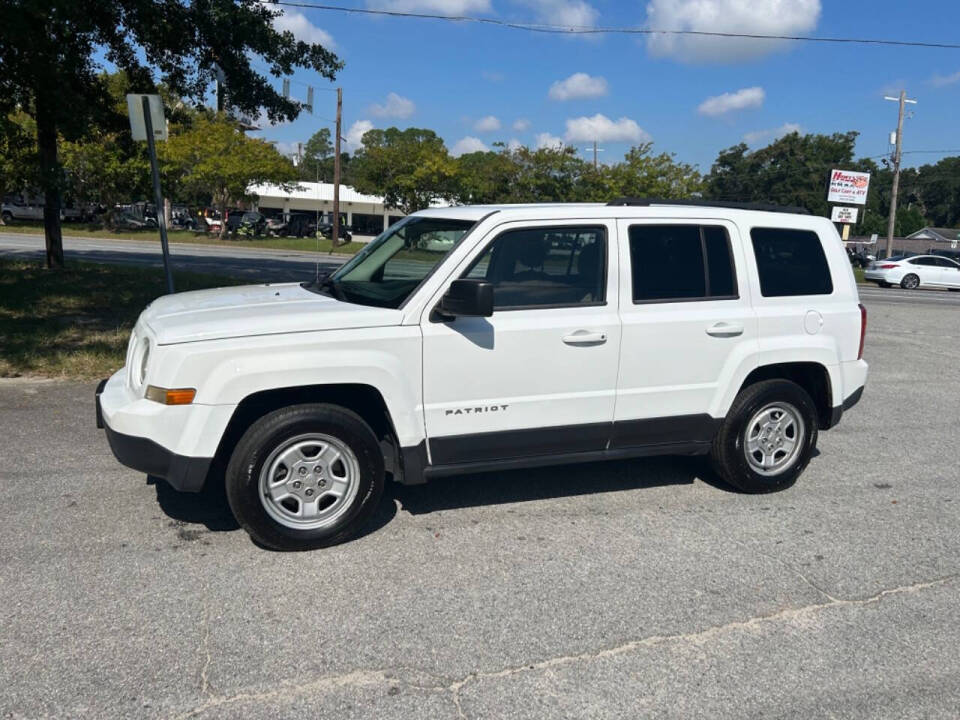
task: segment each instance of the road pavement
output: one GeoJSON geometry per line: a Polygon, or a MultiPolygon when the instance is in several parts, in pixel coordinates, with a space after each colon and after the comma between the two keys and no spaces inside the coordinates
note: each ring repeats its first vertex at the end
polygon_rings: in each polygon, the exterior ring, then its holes
{"type": "Polygon", "coordinates": [[[818,455],[793,489],[773,495],[749,496],[730,491],[691,459],[664,458],[460,477],[416,487],[392,487],[374,523],[362,537],[338,547],[310,553],[275,553],[257,547],[236,526],[217,492],[182,496],[116,463],[94,422],[93,383],[0,381],[0,609],[0,717],[169,718],[737,718],[956,718],[960,712],[960,480],[957,469],[960,316],[953,306],[873,299],[867,292],[870,328],[865,351],[872,371],[863,401],[820,438],[818,455]]]}
{"type": "MultiPolygon", "coordinates": [[[[318,272],[326,273],[340,266],[349,257],[322,253],[242,247],[242,241],[237,241],[237,246],[198,245],[175,243],[170,245],[171,259],[174,269],[233,276],[253,282],[290,282],[311,280],[318,272]]],[[[66,260],[162,268],[162,255],[159,241],[122,240],[64,237],[64,247],[66,260]]],[[[0,257],[40,259],[45,256],[43,236],[0,232],[0,257]]]]}

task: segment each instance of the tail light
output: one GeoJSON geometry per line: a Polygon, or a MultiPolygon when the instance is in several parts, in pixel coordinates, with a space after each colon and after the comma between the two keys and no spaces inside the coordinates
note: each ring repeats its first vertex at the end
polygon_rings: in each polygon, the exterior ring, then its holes
{"type": "Polygon", "coordinates": [[[880,269],[892,269],[897,268],[900,266],[896,264],[884,264],[879,266],[880,269]]]}
{"type": "Polygon", "coordinates": [[[861,317],[861,329],[858,354],[857,360],[861,360],[863,356],[865,336],[867,325],[867,311],[862,302],[859,306],[861,317]]]}

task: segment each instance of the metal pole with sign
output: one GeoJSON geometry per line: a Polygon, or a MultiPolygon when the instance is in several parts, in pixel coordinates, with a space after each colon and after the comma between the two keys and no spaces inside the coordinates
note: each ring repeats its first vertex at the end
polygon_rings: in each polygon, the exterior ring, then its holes
{"type": "Polygon", "coordinates": [[[167,290],[170,295],[175,292],[169,256],[169,250],[165,214],[163,210],[163,200],[160,183],[155,143],[156,139],[165,140],[167,136],[160,95],[128,95],[127,97],[133,140],[146,140],[150,159],[157,220],[159,228],[167,290]]]}

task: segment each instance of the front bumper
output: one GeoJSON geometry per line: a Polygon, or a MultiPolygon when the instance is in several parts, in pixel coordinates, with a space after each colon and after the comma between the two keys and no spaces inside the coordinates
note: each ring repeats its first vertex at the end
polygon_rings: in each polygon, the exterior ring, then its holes
{"type": "MultiPolygon", "coordinates": [[[[170,449],[150,438],[125,433],[111,426],[111,414],[115,420],[130,423],[131,412],[125,408],[107,406],[104,401],[105,393],[111,393],[115,400],[121,391],[115,387],[111,389],[108,384],[119,383],[122,387],[122,378],[116,377],[101,381],[96,390],[96,427],[104,429],[111,450],[120,463],[130,468],[165,481],[178,491],[187,492],[199,492],[203,487],[213,461],[213,452],[208,456],[197,456],[182,454],[170,449]]],[[[153,422],[147,422],[148,415],[138,414],[133,416],[142,423],[142,430],[151,434],[151,426],[159,423],[168,427],[172,419],[170,411],[175,409],[182,417],[184,408],[167,408],[158,405],[156,411],[164,411],[168,417],[156,416],[153,422]]],[[[201,414],[205,417],[209,415],[208,409],[202,409],[201,414]]],[[[137,400],[138,403],[148,403],[152,401],[137,400]]]]}

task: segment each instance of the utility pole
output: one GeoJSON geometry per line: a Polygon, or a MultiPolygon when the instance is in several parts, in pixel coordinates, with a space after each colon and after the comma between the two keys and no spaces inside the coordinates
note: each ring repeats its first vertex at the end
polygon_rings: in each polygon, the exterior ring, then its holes
{"type": "Polygon", "coordinates": [[[894,237],[900,174],[902,157],[902,141],[905,103],[916,104],[917,100],[907,99],[905,90],[901,90],[898,98],[885,96],[885,100],[898,102],[899,107],[895,147],[893,159],[894,171],[888,226],[886,256],[890,257],[893,252],[893,241],[894,237]]]}
{"type": "Polygon", "coordinates": [[[341,170],[341,129],[342,107],[342,88],[337,87],[337,101],[336,124],[334,168],[334,185],[333,208],[331,250],[339,245],[339,225],[340,221],[339,202],[339,197],[341,170]]]}
{"type": "MultiPolygon", "coordinates": [[[[595,170],[599,169],[598,168],[598,153],[604,151],[604,149],[598,147],[598,141],[594,140],[592,147],[593,159],[593,165],[595,170]]],[[[589,148],[585,148],[585,150],[589,150],[589,148]]]]}

